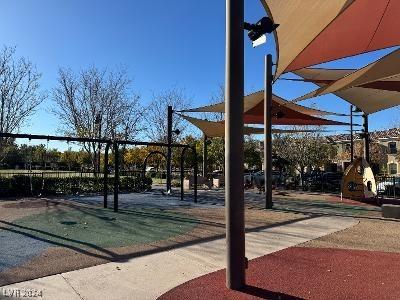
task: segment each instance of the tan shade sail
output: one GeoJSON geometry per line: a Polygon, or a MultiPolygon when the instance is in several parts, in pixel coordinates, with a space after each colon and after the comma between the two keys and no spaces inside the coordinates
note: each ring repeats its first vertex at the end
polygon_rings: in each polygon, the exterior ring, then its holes
{"type": "Polygon", "coordinates": [[[312,0],[262,0],[263,5],[275,23],[279,25],[275,33],[276,42],[278,57],[277,67],[275,77],[278,78],[282,73],[286,71],[289,66],[304,49],[342,12],[354,1],[350,0],[318,1],[312,0]]]}
{"type": "MultiPolygon", "coordinates": [[[[335,95],[347,101],[356,106],[366,113],[369,114],[400,105],[400,76],[394,76],[373,82],[365,83],[358,87],[354,87],[334,92],[335,95]]],[[[309,68],[305,69],[299,70],[293,72],[306,80],[314,83],[321,87],[324,87],[348,74],[354,74],[354,70],[350,69],[344,70],[309,68]]],[[[295,100],[298,101],[312,97],[313,92],[308,94],[295,100]]]]}
{"type": "MultiPolygon", "coordinates": [[[[286,105],[277,105],[272,107],[271,116],[272,116],[271,123],[274,125],[348,125],[348,124],[336,121],[326,119],[307,114],[294,110],[290,107],[286,105]]],[[[264,104],[262,100],[261,102],[249,110],[244,113],[244,123],[249,124],[264,124],[264,104]]]]}
{"type": "Polygon", "coordinates": [[[276,31],[276,41],[279,52],[279,59],[275,77],[278,78],[282,73],[295,70],[333,60],[398,45],[400,44],[400,0],[356,0],[352,1],[334,0],[317,1],[313,0],[261,0],[275,23],[281,24],[276,31]]]}
{"type": "MultiPolygon", "coordinates": [[[[253,93],[249,95],[244,97],[244,112],[248,111],[249,110],[258,104],[262,101],[263,101],[263,91],[258,91],[260,92],[253,93]]],[[[224,113],[225,111],[225,102],[221,102],[216,104],[215,104],[197,108],[185,110],[182,112],[209,112],[224,113]]],[[[274,96],[275,99],[278,96],[274,96]]]]}
{"type": "MultiPolygon", "coordinates": [[[[330,83],[328,82],[322,87],[295,100],[298,101],[339,91],[359,86],[368,87],[379,88],[380,85],[385,88],[384,84],[386,83],[389,89],[390,83],[393,83],[391,89],[395,89],[397,83],[397,88],[400,89],[399,85],[400,65],[400,49],[398,49],[384,57],[358,70],[348,73],[334,81],[330,83]],[[380,80],[380,84],[376,82],[380,80]]],[[[342,70],[337,71],[337,75],[344,72],[346,72],[342,70]]],[[[301,76],[301,69],[299,73],[293,72],[301,76]]],[[[307,72],[305,69],[303,72],[307,72]]]]}
{"type": "MultiPolygon", "coordinates": [[[[299,105],[295,103],[285,100],[277,95],[273,95],[272,104],[273,109],[277,109],[283,106],[285,106],[290,109],[304,114],[315,116],[331,115],[344,116],[341,114],[319,110],[299,105]]],[[[245,113],[250,111],[256,107],[264,105],[264,91],[259,91],[244,97],[244,111],[245,113]]],[[[221,102],[216,104],[182,111],[183,112],[206,112],[225,113],[225,102],[221,102]]]]}
{"type": "MultiPolygon", "coordinates": [[[[349,124],[330,120],[317,117],[314,115],[335,114],[312,109],[291,103],[277,96],[273,96],[273,101],[271,115],[272,113],[272,124],[275,125],[347,125],[349,124]]],[[[264,92],[260,91],[252,94],[245,97],[244,104],[244,124],[264,124],[264,92]]],[[[197,108],[184,111],[186,112],[213,112],[224,113],[225,105],[224,103],[218,103],[218,104],[197,108]]]]}
{"type": "MultiPolygon", "coordinates": [[[[224,122],[214,122],[200,119],[186,116],[184,115],[179,115],[202,131],[206,136],[211,138],[214,137],[225,137],[225,126],[224,122]]],[[[278,134],[276,133],[283,134],[288,134],[302,132],[312,132],[316,130],[298,129],[300,130],[294,129],[287,129],[273,128],[271,133],[278,134]]],[[[248,127],[244,127],[244,135],[259,134],[264,134],[264,128],[248,127]]]]}
{"type": "MultiPolygon", "coordinates": [[[[322,87],[328,85],[341,78],[355,72],[357,69],[333,69],[311,68],[300,69],[292,72],[304,78],[300,81],[311,82],[317,84],[322,87]]],[[[362,84],[358,87],[360,87],[383,90],[390,91],[395,91],[400,92],[400,75],[395,76],[375,81],[362,84]]],[[[306,95],[299,98],[298,99],[302,98],[306,99],[306,95]]],[[[313,93],[314,95],[315,90],[309,94],[313,93]]]]}
{"type": "MultiPolygon", "coordinates": [[[[224,137],[225,135],[225,124],[222,122],[214,122],[200,119],[187,116],[183,115],[179,115],[183,118],[198,128],[208,137],[224,137]]],[[[261,134],[265,133],[263,128],[247,127],[245,125],[244,129],[244,133],[245,135],[256,134],[261,134]]]]}

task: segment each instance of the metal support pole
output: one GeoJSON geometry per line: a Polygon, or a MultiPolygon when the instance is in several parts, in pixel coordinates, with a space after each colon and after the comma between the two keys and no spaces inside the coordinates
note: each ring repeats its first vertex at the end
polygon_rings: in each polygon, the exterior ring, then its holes
{"type": "Polygon", "coordinates": [[[168,143],[167,152],[167,166],[166,183],[166,187],[167,193],[171,193],[171,164],[172,150],[171,146],[172,142],[172,119],[173,111],[172,106],[168,106],[167,128],[167,145],[168,143]]]}
{"type": "MultiPolygon", "coordinates": [[[[101,169],[100,171],[101,167],[100,169],[101,163],[101,143],[98,143],[98,155],[97,159],[98,159],[97,163],[98,169],[98,173],[100,173],[101,169]]],[[[101,132],[102,128],[101,123],[101,117],[100,119],[98,135],[98,138],[101,139],[101,132]]]]}
{"type": "Polygon", "coordinates": [[[363,120],[364,120],[363,124],[364,128],[364,155],[365,159],[369,164],[370,160],[370,156],[369,141],[369,136],[368,119],[368,115],[364,113],[363,116],[363,120]]]}
{"type": "Polygon", "coordinates": [[[118,210],[118,204],[119,184],[119,156],[118,143],[114,142],[113,146],[114,150],[114,211],[117,212],[118,210]]]}
{"type": "Polygon", "coordinates": [[[225,141],[225,181],[226,190],[225,194],[226,220],[227,261],[226,276],[226,284],[228,288],[237,290],[243,288],[245,284],[245,243],[244,220],[244,190],[243,167],[244,160],[243,147],[243,115],[244,105],[243,105],[244,93],[244,0],[226,0],[226,62],[225,113],[225,132],[226,136],[225,141]]]}
{"type": "Polygon", "coordinates": [[[208,140],[206,135],[204,133],[203,140],[203,177],[206,178],[207,178],[207,155],[208,157],[207,148],[207,144],[208,140]]]}
{"type": "Polygon", "coordinates": [[[272,55],[270,54],[265,57],[265,79],[264,102],[264,148],[265,188],[265,208],[270,210],[273,206],[272,195],[272,124],[271,120],[272,102],[272,82],[273,78],[272,71],[272,55]]]}
{"type": "Polygon", "coordinates": [[[104,167],[103,174],[104,174],[103,179],[103,192],[104,198],[103,205],[104,203],[104,208],[107,208],[108,206],[108,165],[108,154],[110,145],[111,144],[107,143],[105,149],[104,163],[104,167]]]}
{"type": "Polygon", "coordinates": [[[197,153],[195,147],[192,147],[192,150],[194,154],[194,203],[197,203],[197,195],[198,189],[197,191],[198,180],[197,182],[198,174],[198,160],[197,153]]]}
{"type": "Polygon", "coordinates": [[[351,149],[351,153],[350,157],[351,163],[353,163],[354,157],[354,144],[353,127],[353,110],[354,106],[352,105],[350,105],[350,133],[351,149]]]}
{"type": "Polygon", "coordinates": [[[181,153],[180,166],[180,180],[181,200],[182,202],[184,199],[184,161],[186,150],[189,148],[184,148],[181,153]]]}

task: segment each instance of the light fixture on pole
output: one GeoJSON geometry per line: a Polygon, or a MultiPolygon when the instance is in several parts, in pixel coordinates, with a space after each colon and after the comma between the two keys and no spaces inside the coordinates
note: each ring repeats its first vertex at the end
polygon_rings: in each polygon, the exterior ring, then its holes
{"type": "Polygon", "coordinates": [[[266,34],[272,33],[279,25],[278,24],[274,24],[272,20],[268,17],[263,17],[263,18],[258,21],[258,22],[254,24],[249,24],[251,23],[244,22],[244,29],[248,31],[248,36],[253,43],[253,47],[256,47],[265,43],[266,41],[266,34]]]}

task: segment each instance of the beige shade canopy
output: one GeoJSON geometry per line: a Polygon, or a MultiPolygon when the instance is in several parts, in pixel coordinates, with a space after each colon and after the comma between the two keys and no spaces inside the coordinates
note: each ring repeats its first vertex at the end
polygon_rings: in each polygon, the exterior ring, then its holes
{"type": "MultiPolygon", "coordinates": [[[[394,76],[371,82],[367,82],[356,87],[352,87],[345,89],[333,92],[337,96],[347,101],[356,106],[366,113],[369,114],[400,105],[400,76],[394,76]]],[[[351,69],[344,70],[307,68],[307,69],[298,70],[293,72],[303,78],[307,81],[312,82],[321,87],[326,87],[330,84],[337,82],[344,78],[349,74],[355,74],[355,70],[351,69]]],[[[299,101],[313,97],[315,91],[294,100],[299,101]]]]}
{"type": "Polygon", "coordinates": [[[279,77],[305,48],[342,12],[354,1],[350,0],[330,0],[326,1],[304,0],[262,0],[263,5],[275,23],[280,25],[275,32],[277,52],[279,54],[275,78],[279,77]]]}
{"type": "MultiPolygon", "coordinates": [[[[283,106],[300,113],[312,116],[332,115],[343,116],[343,114],[336,113],[319,110],[307,107],[290,102],[276,95],[273,95],[272,103],[272,107],[275,108],[281,107],[283,106]]],[[[263,104],[264,100],[264,91],[259,91],[244,97],[244,113],[248,112],[258,106],[263,104]]],[[[206,112],[225,113],[225,102],[215,104],[201,107],[182,111],[183,112],[206,112]]]]}
{"type": "MultiPolygon", "coordinates": [[[[205,136],[212,138],[215,137],[225,137],[225,126],[224,122],[216,122],[190,117],[183,115],[179,115],[183,118],[195,126],[203,132],[205,136]]],[[[284,134],[288,134],[302,132],[313,132],[314,130],[281,129],[277,128],[273,128],[271,133],[278,134],[276,133],[284,134]]],[[[259,134],[264,134],[264,128],[250,127],[244,126],[244,135],[259,134]]]]}
{"type": "Polygon", "coordinates": [[[325,62],[393,46],[400,44],[400,1],[396,0],[323,0],[319,1],[311,0],[261,0],[265,8],[276,24],[280,24],[275,33],[278,57],[275,79],[279,77],[282,73],[300,69],[325,62]]]}
{"type": "MultiPolygon", "coordinates": [[[[324,86],[295,100],[295,101],[299,101],[314,97],[336,92],[359,86],[366,87],[367,84],[379,81],[385,81],[386,83],[394,81],[399,85],[400,65],[400,49],[398,49],[384,57],[358,70],[345,74],[347,70],[338,70],[335,75],[344,75],[335,79],[332,83],[325,82],[328,83],[324,86]]],[[[295,70],[294,73],[299,75],[303,72],[308,72],[305,70],[300,70],[298,74],[295,70]]],[[[312,79],[318,79],[317,77],[312,79]]]]}
{"type": "MultiPolygon", "coordinates": [[[[183,115],[179,115],[183,118],[198,128],[208,137],[224,137],[225,135],[225,124],[222,122],[214,122],[191,117],[183,115]]],[[[245,125],[244,129],[244,133],[245,135],[256,134],[261,134],[265,133],[263,128],[247,127],[245,125]]]]}
{"type": "MultiPolygon", "coordinates": [[[[325,119],[314,115],[334,114],[309,108],[295,104],[278,97],[275,95],[272,102],[272,110],[271,112],[273,125],[349,125],[346,123],[325,119]]],[[[246,96],[244,102],[244,124],[264,124],[264,92],[260,91],[246,96]]],[[[223,102],[218,104],[187,110],[183,112],[206,112],[223,113],[225,110],[225,103],[223,102]]]]}

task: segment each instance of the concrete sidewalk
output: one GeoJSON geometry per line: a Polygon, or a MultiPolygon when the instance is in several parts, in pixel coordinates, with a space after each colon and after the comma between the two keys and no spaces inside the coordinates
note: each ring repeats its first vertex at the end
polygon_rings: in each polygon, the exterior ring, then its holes
{"type": "MultiPolygon", "coordinates": [[[[132,259],[126,262],[109,263],[92,267],[1,287],[0,292],[0,299],[4,293],[13,289],[27,290],[31,289],[43,291],[43,299],[154,299],[171,289],[189,280],[225,267],[225,239],[216,240],[132,259]]],[[[246,233],[246,256],[251,259],[277,251],[357,225],[358,221],[352,218],[336,217],[317,217],[267,229],[246,233]]]]}

